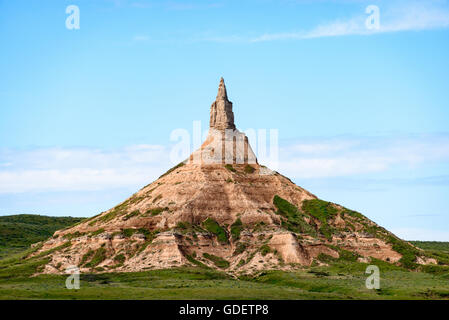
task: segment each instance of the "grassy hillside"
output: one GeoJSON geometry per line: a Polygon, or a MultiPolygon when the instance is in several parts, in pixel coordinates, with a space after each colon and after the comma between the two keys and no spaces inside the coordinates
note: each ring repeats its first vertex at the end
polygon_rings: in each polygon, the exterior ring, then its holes
{"type": "Polygon", "coordinates": [[[429,241],[408,241],[417,247],[426,250],[430,250],[441,251],[447,253],[449,253],[449,242],[429,241]]]}
{"type": "Polygon", "coordinates": [[[44,240],[52,236],[55,231],[75,224],[84,219],[85,218],[61,217],[52,217],[37,215],[22,214],[22,215],[0,216],[0,260],[6,256],[26,249],[33,243],[44,240]]]}

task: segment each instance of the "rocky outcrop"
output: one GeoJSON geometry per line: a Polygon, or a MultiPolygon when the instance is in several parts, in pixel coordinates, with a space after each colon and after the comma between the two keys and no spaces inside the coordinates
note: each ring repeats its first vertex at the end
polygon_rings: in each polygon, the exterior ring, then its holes
{"type": "Polygon", "coordinates": [[[221,78],[216,99],[211,105],[210,116],[210,126],[207,138],[199,149],[192,153],[188,160],[189,163],[200,164],[204,165],[211,164],[257,164],[257,159],[249,143],[247,136],[243,133],[236,129],[234,122],[234,115],[232,109],[232,103],[228,99],[225,84],[223,78],[221,78]]]}
{"type": "Polygon", "coordinates": [[[68,229],[58,231],[32,255],[48,256],[50,262],[45,266],[44,273],[61,273],[69,266],[76,265],[84,272],[138,271],[154,268],[166,268],[184,265],[210,266],[232,272],[251,272],[264,269],[289,269],[342,258],[368,261],[373,258],[399,264],[403,253],[396,251],[410,248],[417,257],[417,263],[435,262],[418,252],[407,243],[399,239],[361,214],[319,199],[280,174],[258,164],[245,135],[235,128],[232,104],[228,99],[225,84],[221,78],[216,101],[212,104],[209,135],[201,147],[192,154],[190,158],[176,166],[117,206],[68,229]]]}
{"type": "Polygon", "coordinates": [[[223,77],[221,78],[216,99],[211,105],[210,116],[210,129],[222,130],[229,129],[233,130],[236,129],[234,122],[234,115],[232,109],[232,103],[228,100],[226,88],[223,77]]]}

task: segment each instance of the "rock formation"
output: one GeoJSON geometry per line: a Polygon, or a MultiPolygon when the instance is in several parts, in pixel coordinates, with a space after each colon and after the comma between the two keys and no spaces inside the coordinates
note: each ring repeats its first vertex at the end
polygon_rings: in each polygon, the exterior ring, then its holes
{"type": "Polygon", "coordinates": [[[232,103],[228,100],[226,88],[223,77],[221,78],[216,99],[211,105],[210,114],[210,126],[207,138],[200,148],[194,152],[189,158],[189,163],[204,164],[257,164],[257,159],[251,147],[245,134],[236,129],[234,122],[234,117],[232,109],[232,103]]]}
{"type": "Polygon", "coordinates": [[[129,198],[111,209],[67,229],[57,231],[52,238],[38,245],[33,255],[48,256],[49,260],[44,269],[43,273],[63,273],[68,266],[77,265],[84,272],[140,271],[155,268],[166,268],[184,265],[205,266],[222,269],[228,272],[248,273],[263,269],[288,269],[326,263],[326,259],[351,259],[365,261],[375,258],[397,264],[437,262],[425,257],[424,253],[396,237],[361,214],[333,203],[323,201],[277,172],[273,172],[258,163],[245,135],[235,128],[232,104],[228,99],[224,80],[221,79],[216,100],[211,107],[210,129],[206,142],[185,161],[172,168],[155,181],[144,187],[129,198]]]}
{"type": "Polygon", "coordinates": [[[232,130],[236,129],[234,122],[234,115],[232,109],[232,103],[228,100],[226,88],[223,77],[222,79],[221,77],[216,100],[212,103],[210,113],[210,128],[219,130],[232,129],[232,130]]]}

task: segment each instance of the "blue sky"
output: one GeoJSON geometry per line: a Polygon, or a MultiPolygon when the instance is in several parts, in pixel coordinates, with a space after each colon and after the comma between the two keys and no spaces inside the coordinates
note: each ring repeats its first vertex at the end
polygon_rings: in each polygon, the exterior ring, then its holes
{"type": "Polygon", "coordinates": [[[280,159],[279,171],[321,198],[355,209],[407,239],[449,240],[449,80],[449,3],[445,1],[287,1],[146,1],[142,0],[90,1],[0,1],[0,215],[24,213],[59,215],[91,216],[118,203],[173,165],[167,155],[172,145],[169,134],[176,128],[192,129],[192,121],[199,119],[207,130],[210,105],[215,97],[220,75],[225,78],[238,129],[279,129],[280,159]],[[80,30],[67,30],[65,7],[73,4],[80,8],[80,30]],[[366,30],[367,5],[377,5],[380,10],[380,30],[366,30]]]}

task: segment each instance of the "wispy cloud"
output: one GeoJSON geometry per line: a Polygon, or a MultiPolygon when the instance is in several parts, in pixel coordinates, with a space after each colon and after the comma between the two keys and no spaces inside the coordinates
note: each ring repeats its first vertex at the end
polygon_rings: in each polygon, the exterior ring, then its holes
{"type": "Polygon", "coordinates": [[[287,40],[301,40],[328,37],[332,37],[356,35],[368,35],[406,31],[416,31],[449,28],[449,8],[446,1],[440,1],[431,0],[427,1],[388,1],[379,2],[380,16],[380,24],[378,29],[368,29],[365,22],[369,16],[362,9],[360,13],[348,19],[339,19],[322,23],[308,30],[297,30],[282,32],[271,32],[255,36],[229,35],[221,37],[208,37],[204,40],[219,42],[257,42],[287,40]]]}
{"type": "MultiPolygon", "coordinates": [[[[113,150],[108,150],[81,148],[47,148],[31,150],[0,150],[0,194],[27,192],[106,190],[114,188],[143,186],[156,178],[173,165],[170,160],[170,147],[157,145],[139,145],[113,150]]],[[[345,177],[349,178],[369,174],[386,173],[385,178],[404,168],[418,169],[436,164],[449,163],[449,135],[432,135],[426,136],[352,138],[324,138],[282,145],[280,149],[278,171],[294,179],[316,179],[336,177],[340,178],[345,177]]],[[[423,177],[419,180],[421,184],[434,185],[447,184],[447,172],[445,177],[423,177]]],[[[399,179],[395,183],[402,183],[399,179]]]]}
{"type": "Polygon", "coordinates": [[[0,193],[40,192],[57,191],[82,191],[105,190],[112,188],[117,188],[133,186],[142,186],[150,182],[170,166],[170,163],[166,147],[155,145],[138,145],[111,151],[96,149],[68,148],[49,148],[26,151],[17,151],[5,150],[0,153],[0,162],[9,164],[8,166],[0,169],[0,193]]]}
{"type": "Polygon", "coordinates": [[[430,165],[436,163],[449,163],[449,136],[444,135],[424,136],[385,137],[363,138],[342,138],[322,139],[308,142],[294,143],[280,148],[279,170],[291,177],[300,178],[346,177],[350,176],[380,172],[391,170],[409,168],[416,168],[423,165],[430,165]]]}

